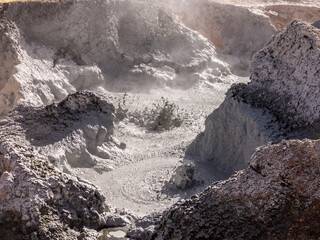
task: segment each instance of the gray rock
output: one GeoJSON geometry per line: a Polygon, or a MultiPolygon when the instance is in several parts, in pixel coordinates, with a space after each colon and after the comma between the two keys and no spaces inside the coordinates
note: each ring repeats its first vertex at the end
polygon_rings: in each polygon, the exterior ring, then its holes
{"type": "Polygon", "coordinates": [[[197,136],[197,137],[187,149],[186,155],[195,157],[202,161],[211,161],[219,171],[230,173],[237,170],[243,169],[250,158],[256,147],[263,145],[269,142],[276,141],[280,134],[280,128],[274,117],[265,110],[261,109],[255,108],[241,101],[235,100],[229,93],[226,98],[219,108],[214,111],[206,120],[205,125],[205,131],[197,136]]]}
{"type": "Polygon", "coordinates": [[[168,183],[166,184],[168,188],[173,189],[186,189],[191,187],[195,185],[197,181],[194,178],[194,174],[196,170],[195,164],[191,162],[181,162],[175,169],[168,183]]]}
{"type": "Polygon", "coordinates": [[[241,97],[246,98],[250,104],[260,107],[265,107],[283,123],[295,128],[308,125],[320,118],[320,92],[319,85],[320,77],[318,73],[320,69],[319,61],[320,57],[319,39],[320,30],[314,27],[310,24],[294,21],[283,31],[271,39],[265,46],[265,47],[254,56],[251,66],[252,72],[251,81],[245,89],[241,93],[241,97]],[[260,99],[255,105],[254,101],[255,99],[260,99]],[[273,104],[267,104],[272,101],[273,104]]]}
{"type": "Polygon", "coordinates": [[[127,232],[127,236],[131,239],[152,239],[152,237],[156,228],[157,224],[161,223],[160,222],[161,216],[158,212],[153,214],[149,215],[142,218],[138,220],[133,224],[130,227],[127,232]]]}
{"type": "Polygon", "coordinates": [[[320,29],[320,20],[317,21],[312,24],[312,25],[317,28],[320,29]]]}

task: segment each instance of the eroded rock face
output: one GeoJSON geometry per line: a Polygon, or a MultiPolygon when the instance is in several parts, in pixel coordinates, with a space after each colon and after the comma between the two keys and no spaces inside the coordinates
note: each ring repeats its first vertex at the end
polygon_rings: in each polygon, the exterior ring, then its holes
{"type": "Polygon", "coordinates": [[[231,87],[223,104],[206,119],[206,128],[189,147],[187,154],[198,156],[202,160],[210,160],[219,168],[230,171],[242,169],[250,158],[256,147],[272,142],[278,143],[281,139],[304,138],[317,138],[319,134],[320,101],[319,103],[320,92],[319,83],[320,79],[318,75],[320,65],[319,30],[311,25],[303,22],[294,21],[288,28],[272,38],[254,57],[251,66],[252,70],[251,81],[247,84],[238,84],[231,87]]]}
{"type": "Polygon", "coordinates": [[[229,63],[232,67],[232,71],[237,74],[247,74],[249,71],[249,66],[253,55],[263,47],[270,37],[288,26],[292,21],[297,19],[311,23],[319,19],[320,9],[319,4],[313,1],[309,2],[303,1],[250,1],[246,0],[244,1],[212,0],[200,0],[198,1],[188,0],[177,2],[173,0],[162,0],[173,9],[175,13],[184,24],[194,30],[199,32],[213,43],[217,49],[225,55],[236,57],[229,59],[229,63]]]}
{"type": "Polygon", "coordinates": [[[305,4],[287,3],[282,3],[277,2],[277,3],[264,6],[258,6],[258,9],[261,9],[265,15],[269,16],[271,24],[278,30],[282,30],[288,26],[292,21],[297,19],[308,22],[308,23],[312,23],[319,19],[320,9],[319,5],[316,3],[305,4]]]}
{"type": "Polygon", "coordinates": [[[263,145],[269,142],[277,141],[281,135],[281,129],[275,118],[269,114],[267,110],[256,108],[233,98],[229,92],[226,98],[219,108],[209,115],[205,123],[205,131],[198,135],[197,137],[187,149],[186,155],[195,157],[202,161],[211,161],[215,166],[219,170],[230,174],[234,171],[243,169],[250,158],[256,147],[263,145]]]}
{"type": "Polygon", "coordinates": [[[1,239],[53,239],[77,239],[80,235],[80,239],[95,239],[97,235],[95,229],[106,227],[120,226],[126,222],[123,218],[106,211],[105,198],[97,187],[84,180],[62,173],[50,163],[50,157],[44,148],[52,148],[52,152],[57,149],[62,150],[65,144],[65,153],[61,155],[66,158],[64,163],[55,164],[63,170],[73,167],[86,167],[97,162],[91,162],[90,156],[96,154],[97,148],[96,141],[107,142],[112,142],[114,107],[107,99],[95,95],[89,92],[81,92],[70,95],[62,102],[44,107],[34,108],[20,105],[16,110],[10,113],[9,117],[0,122],[0,225],[1,239]],[[95,131],[91,129],[87,142],[83,141],[83,148],[78,149],[76,143],[72,146],[72,141],[78,142],[77,136],[81,135],[86,122],[95,123],[98,128],[95,137],[95,131]],[[81,151],[79,155],[72,150],[81,151]],[[90,142],[93,137],[95,143],[90,142]]]}
{"type": "Polygon", "coordinates": [[[40,239],[56,239],[65,237],[76,238],[85,226],[94,229],[105,226],[106,220],[106,216],[103,215],[104,209],[104,197],[96,187],[89,183],[70,176],[65,175],[58,171],[50,164],[44,161],[38,160],[31,147],[27,146],[24,147],[2,142],[0,158],[1,162],[7,162],[7,167],[1,165],[0,198],[1,202],[0,227],[2,235],[0,239],[28,239],[32,236],[36,236],[40,239]]]}
{"type": "Polygon", "coordinates": [[[12,77],[15,72],[15,67],[19,62],[17,51],[17,42],[13,40],[14,36],[18,34],[16,30],[14,25],[9,22],[5,20],[0,20],[0,53],[1,51],[0,60],[0,120],[8,114],[9,110],[15,107],[18,100],[21,96],[19,93],[20,87],[19,83],[12,77]]]}
{"type": "Polygon", "coordinates": [[[156,232],[150,239],[318,239],[319,231],[320,192],[319,188],[320,180],[319,174],[320,168],[320,141],[302,140],[292,140],[290,141],[283,141],[279,144],[260,147],[254,154],[245,170],[237,172],[228,180],[215,183],[202,193],[184,202],[178,203],[169,210],[165,212],[156,232]]]}
{"type": "Polygon", "coordinates": [[[260,12],[243,6],[237,6],[229,4],[226,4],[220,1],[206,1],[208,0],[194,1],[182,1],[176,11],[182,22],[194,30],[198,31],[211,41],[212,43],[226,55],[231,55],[237,58],[236,62],[233,63],[239,68],[248,69],[249,62],[254,53],[261,49],[267,41],[276,31],[270,22],[268,17],[260,12]]]}

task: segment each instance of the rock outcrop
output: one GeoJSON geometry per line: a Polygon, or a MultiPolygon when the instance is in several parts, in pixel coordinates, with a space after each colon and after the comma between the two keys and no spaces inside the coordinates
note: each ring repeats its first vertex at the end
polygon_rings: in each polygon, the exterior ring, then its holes
{"type": "MultiPolygon", "coordinates": [[[[171,13],[167,7],[150,1],[122,0],[68,0],[44,2],[13,2],[0,5],[0,239],[12,240],[19,239],[97,239],[97,229],[121,226],[129,222],[126,210],[120,216],[109,209],[100,190],[90,183],[76,176],[77,172],[94,174],[109,171],[116,165],[112,160],[116,153],[119,160],[126,145],[118,141],[114,134],[115,108],[110,101],[110,91],[134,91],[145,92],[155,88],[193,89],[201,91],[203,86],[209,85],[222,91],[238,78],[232,75],[228,63],[236,65],[245,72],[248,61],[275,30],[266,15],[248,8],[217,3],[198,2],[199,9],[191,4],[186,11],[171,13]],[[188,18],[189,11],[194,11],[197,20],[188,18]],[[187,26],[202,32],[210,41],[187,26]],[[213,43],[222,50],[218,53],[213,43]],[[213,31],[207,28],[213,24],[213,31]]],[[[131,237],[166,239],[221,239],[225,238],[250,239],[300,238],[307,235],[311,239],[318,235],[319,201],[320,141],[284,141],[283,143],[260,148],[244,171],[240,171],[227,181],[215,183],[200,195],[174,206],[162,216],[155,214],[140,220],[127,232],[131,237]]],[[[251,83],[232,86],[224,102],[206,121],[206,129],[190,147],[187,153],[212,162],[221,170],[228,172],[243,169],[255,148],[268,142],[279,142],[285,138],[318,136],[320,127],[319,90],[320,30],[308,24],[295,21],[286,29],[273,38],[253,57],[251,83]]],[[[168,185],[177,189],[183,189],[199,183],[194,179],[196,164],[180,165],[168,185]]],[[[155,192],[160,189],[156,183],[155,192]]],[[[154,197],[158,202],[160,194],[154,197]]]]}
{"type": "Polygon", "coordinates": [[[289,25],[287,29],[274,37],[265,45],[265,47],[254,56],[251,67],[252,70],[251,81],[243,90],[239,87],[241,89],[237,95],[242,98],[247,99],[250,104],[267,108],[274,115],[283,123],[294,128],[303,127],[312,123],[320,118],[320,99],[319,101],[320,91],[319,85],[320,77],[320,67],[319,63],[320,57],[320,30],[308,24],[295,21],[289,25]],[[256,99],[261,100],[256,103],[256,99]],[[252,96],[250,100],[249,96],[252,96]]]}
{"type": "Polygon", "coordinates": [[[114,111],[113,105],[104,98],[88,92],[82,92],[69,95],[62,103],[36,108],[20,105],[5,119],[0,122],[0,230],[1,234],[0,239],[78,239],[95,239],[97,235],[95,230],[105,227],[121,226],[126,223],[124,218],[108,212],[104,197],[98,188],[86,181],[61,172],[51,164],[50,160],[63,170],[81,166],[85,167],[93,164],[91,155],[97,154],[97,147],[106,142],[112,142],[114,111]],[[66,162],[59,164],[53,160],[43,148],[51,148],[66,158],[66,162]],[[82,134],[82,128],[86,126],[86,122],[97,125],[87,127],[87,142],[78,140],[78,136],[82,134]],[[66,152],[59,153],[64,147],[66,152]],[[78,148],[77,144],[86,144],[78,148]]]}
{"type": "Polygon", "coordinates": [[[93,168],[98,171],[103,170],[107,171],[110,170],[110,162],[108,166],[105,162],[111,159],[111,152],[121,152],[123,148],[124,143],[120,143],[113,135],[114,129],[115,113],[115,108],[109,100],[105,97],[96,95],[90,92],[78,92],[69,95],[66,99],[57,104],[49,105],[45,107],[30,107],[22,105],[18,106],[16,111],[10,114],[10,118],[19,123],[25,133],[25,137],[33,146],[38,156],[50,162],[64,172],[71,173],[73,168],[93,168]]]}
{"type": "Polygon", "coordinates": [[[302,140],[284,140],[279,144],[260,147],[254,154],[245,170],[237,172],[230,179],[215,183],[202,193],[193,197],[189,200],[177,204],[164,213],[161,221],[156,232],[150,239],[170,239],[174,240],[181,239],[252,239],[319,239],[319,229],[320,193],[319,189],[320,179],[319,175],[320,167],[320,141],[302,140]]]}
{"type": "Polygon", "coordinates": [[[303,22],[294,21],[288,28],[272,38],[261,51],[255,54],[251,66],[251,81],[247,84],[238,84],[231,87],[223,104],[206,119],[206,128],[189,147],[187,155],[196,155],[202,160],[211,160],[219,168],[231,171],[244,168],[255,148],[269,142],[278,142],[282,139],[303,138],[317,138],[319,131],[320,104],[319,99],[320,95],[319,80],[320,64],[319,66],[320,54],[319,42],[320,31],[311,25],[303,22]]]}

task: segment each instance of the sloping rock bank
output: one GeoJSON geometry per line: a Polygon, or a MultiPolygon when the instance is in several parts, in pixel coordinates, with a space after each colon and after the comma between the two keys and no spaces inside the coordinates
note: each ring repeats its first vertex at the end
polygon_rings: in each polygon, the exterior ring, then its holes
{"type": "Polygon", "coordinates": [[[318,239],[319,235],[320,190],[320,141],[303,140],[284,140],[280,144],[264,146],[258,149],[251,159],[250,163],[245,170],[238,172],[228,180],[215,183],[202,193],[184,202],[180,202],[164,213],[157,230],[153,235],[149,233],[149,239],[229,239],[318,239]]]}
{"type": "Polygon", "coordinates": [[[234,57],[232,62],[229,63],[236,68],[232,70],[243,69],[247,74],[250,61],[255,52],[261,49],[266,42],[272,35],[276,33],[274,26],[270,23],[270,19],[260,11],[247,7],[228,4],[223,3],[223,1],[210,1],[206,0],[196,1],[189,0],[178,2],[178,8],[176,2],[172,4],[176,10],[177,14],[182,22],[187,26],[201,33],[213,43],[224,55],[228,55],[234,57]]]}
{"type": "MultiPolygon", "coordinates": [[[[63,173],[56,168],[48,161],[47,156],[41,155],[37,149],[37,142],[44,144],[48,141],[59,141],[68,135],[76,141],[77,132],[84,126],[76,122],[84,123],[88,121],[94,123],[99,116],[100,126],[99,132],[105,129],[104,134],[100,134],[95,138],[99,141],[112,141],[113,117],[114,106],[105,99],[88,92],[82,92],[70,95],[61,103],[38,108],[34,108],[21,105],[4,120],[0,121],[0,225],[1,239],[95,239],[97,235],[95,230],[104,227],[120,226],[125,223],[125,219],[108,212],[104,197],[98,188],[86,181],[63,173]]],[[[90,155],[87,151],[88,156],[78,159],[84,166],[91,164],[90,159],[90,155]]],[[[69,164],[75,163],[77,157],[75,153],[69,152],[73,159],[68,159],[69,164]]],[[[89,137],[95,137],[93,133],[89,137]]]]}
{"type": "Polygon", "coordinates": [[[295,21],[289,27],[272,38],[261,51],[255,54],[251,67],[251,82],[247,84],[239,84],[231,87],[223,104],[209,116],[206,122],[206,128],[189,147],[187,154],[197,156],[202,160],[212,161],[217,167],[230,172],[244,168],[255,148],[269,142],[278,142],[283,139],[300,138],[319,138],[320,97],[320,90],[319,86],[320,76],[320,67],[319,63],[320,57],[319,40],[320,42],[320,30],[309,24],[295,21]]]}

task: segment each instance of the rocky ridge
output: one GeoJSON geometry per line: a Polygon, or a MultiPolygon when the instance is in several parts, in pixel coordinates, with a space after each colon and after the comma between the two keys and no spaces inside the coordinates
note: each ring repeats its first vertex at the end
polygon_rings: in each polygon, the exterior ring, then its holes
{"type": "Polygon", "coordinates": [[[103,169],[108,171],[109,166],[104,164],[112,158],[111,152],[120,152],[125,148],[125,144],[118,141],[114,134],[115,108],[109,100],[105,97],[96,95],[90,92],[82,91],[70,95],[64,100],[57,104],[52,104],[45,107],[31,107],[23,105],[18,106],[14,119],[21,124],[26,138],[33,146],[38,156],[47,161],[51,162],[54,166],[67,173],[71,173],[73,168],[93,168],[98,171],[103,169]]]}
{"type": "Polygon", "coordinates": [[[319,139],[319,119],[317,107],[318,92],[317,83],[317,69],[319,65],[319,30],[310,24],[294,21],[288,28],[272,38],[261,51],[253,57],[251,82],[232,86],[221,106],[207,118],[205,132],[201,133],[188,149],[187,154],[192,154],[213,163],[216,168],[229,171],[243,169],[235,173],[227,180],[214,183],[203,192],[185,201],[181,201],[163,213],[161,217],[147,217],[136,222],[128,231],[128,236],[137,239],[297,239],[318,239],[319,184],[320,140],[283,140],[281,139],[309,138],[319,139]],[[261,147],[269,142],[274,142],[261,147]],[[288,70],[291,65],[292,71],[288,70]]]}

